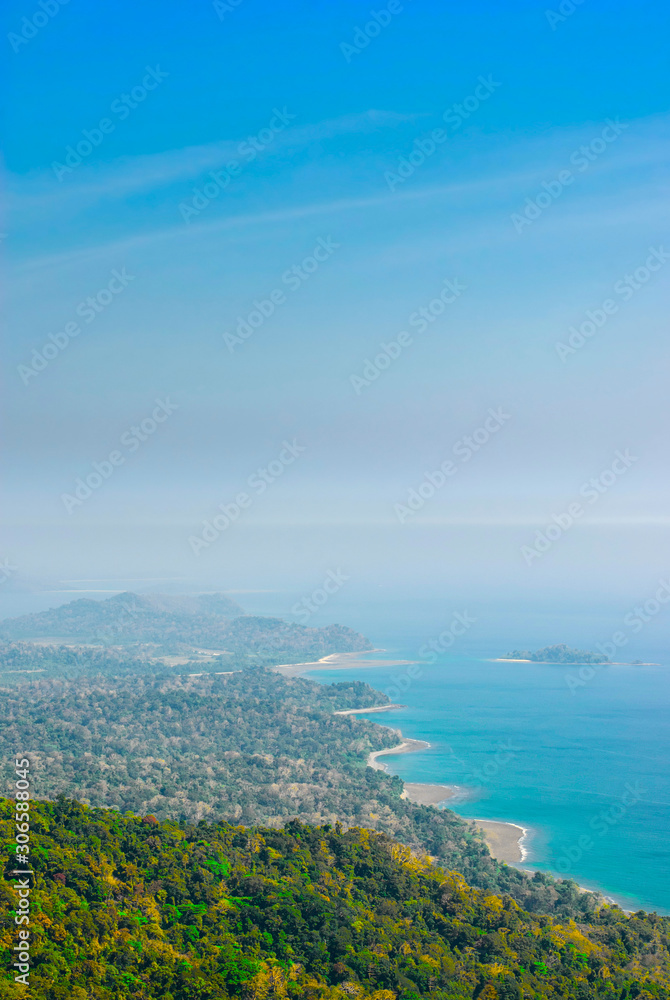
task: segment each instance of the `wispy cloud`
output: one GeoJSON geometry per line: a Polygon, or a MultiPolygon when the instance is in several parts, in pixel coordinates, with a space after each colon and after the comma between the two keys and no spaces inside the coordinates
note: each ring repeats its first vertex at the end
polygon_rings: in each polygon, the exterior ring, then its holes
{"type": "MultiPolygon", "coordinates": [[[[388,206],[434,200],[449,204],[451,237],[458,237],[468,247],[492,241],[501,245],[518,239],[511,226],[504,225],[510,199],[533,195],[536,185],[563,167],[566,155],[593,134],[594,126],[555,130],[550,135],[489,137],[481,148],[479,177],[463,176],[457,159],[449,157],[436,173],[451,176],[447,182],[437,183],[435,171],[396,192],[374,183],[375,177],[355,174],[357,152],[345,152],[344,187],[349,193],[341,197],[295,203],[295,185],[281,207],[219,215],[187,227],[175,217],[174,225],[157,224],[153,217],[139,220],[130,212],[127,221],[129,235],[105,240],[103,225],[89,230],[98,242],[52,254],[42,254],[17,261],[18,271],[31,271],[72,264],[98,256],[124,254],[138,248],[170,240],[198,240],[213,235],[337,214],[384,209],[388,206]],[[466,207],[479,209],[480,218],[474,218],[461,210],[466,207]]],[[[593,168],[604,183],[595,195],[585,173],[583,190],[576,184],[566,196],[565,203],[542,219],[541,228],[554,232],[651,222],[666,216],[667,182],[655,175],[650,183],[640,176],[640,168],[661,166],[667,160],[670,132],[670,114],[632,121],[621,145],[593,168]]],[[[74,213],[105,200],[122,200],[134,195],[151,195],[183,181],[191,181],[226,162],[238,147],[237,139],[83,167],[71,184],[62,184],[44,174],[9,179],[10,203],[19,216],[38,210],[51,209],[62,199],[74,213]]],[[[296,176],[295,151],[317,146],[316,154],[310,158],[310,177],[323,166],[332,152],[318,146],[329,138],[377,134],[411,122],[419,122],[425,115],[372,110],[319,123],[285,130],[263,156],[279,158],[289,153],[292,176],[296,176]]]]}
{"type": "Polygon", "coordinates": [[[195,239],[209,234],[250,227],[284,223],[311,217],[331,215],[384,206],[390,202],[400,202],[459,196],[501,183],[500,178],[462,183],[457,183],[430,188],[419,188],[395,194],[383,193],[366,197],[337,199],[332,201],[308,203],[264,212],[246,213],[211,220],[186,229],[183,223],[133,235],[123,239],[104,242],[98,245],[25,260],[18,269],[34,269],[72,263],[98,254],[102,256],[115,253],[124,253],[141,246],[174,238],[195,239]]]}
{"type": "MultiPolygon", "coordinates": [[[[22,176],[7,174],[7,208],[17,211],[54,204],[54,199],[87,202],[102,198],[122,198],[132,194],[156,190],[183,180],[195,179],[200,174],[223,165],[234,155],[246,137],[242,136],[202,145],[131,157],[122,157],[111,162],[83,165],[74,178],[66,183],[58,182],[52,170],[41,171],[22,176]]],[[[338,136],[369,133],[416,120],[419,116],[371,109],[367,111],[313,124],[296,125],[279,134],[276,139],[261,156],[277,156],[287,152],[291,153],[338,136]]]]}

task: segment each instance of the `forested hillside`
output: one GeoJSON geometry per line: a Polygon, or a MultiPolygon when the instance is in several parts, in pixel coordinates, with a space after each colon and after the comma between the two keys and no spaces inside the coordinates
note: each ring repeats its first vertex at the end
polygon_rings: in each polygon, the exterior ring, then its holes
{"type": "Polygon", "coordinates": [[[200,629],[204,626],[231,620],[245,613],[234,600],[223,594],[184,596],[160,595],[140,595],[125,591],[103,600],[81,598],[48,610],[5,620],[0,623],[0,635],[10,640],[53,637],[92,641],[104,639],[117,642],[161,641],[166,632],[200,629]]]}
{"type": "Polygon", "coordinates": [[[511,892],[520,904],[535,911],[579,915],[594,907],[596,896],[579,893],[574,884],[538,874],[533,878],[493,860],[479,832],[453,812],[415,805],[401,798],[402,780],[366,766],[368,752],[397,744],[397,734],[384,726],[350,716],[333,715],[334,710],[384,703],[388,699],[363,683],[322,685],[303,679],[287,679],[269,670],[255,669],[226,676],[158,677],[39,682],[0,692],[0,761],[8,782],[17,746],[31,758],[36,796],[50,799],[62,794],[93,805],[153,814],[165,820],[227,820],[248,826],[259,824],[279,827],[294,817],[313,824],[340,822],[384,831],[413,848],[425,850],[481,888],[511,892]]]}
{"type": "Polygon", "coordinates": [[[12,981],[11,954],[17,938],[14,916],[19,900],[9,876],[14,828],[14,802],[0,799],[0,846],[7,861],[0,885],[1,998],[43,1000],[290,1000],[417,1000],[424,997],[439,1000],[622,1000],[666,1000],[670,993],[668,941],[670,919],[644,915],[626,916],[618,907],[604,908],[585,923],[532,916],[520,909],[509,896],[498,897],[469,887],[461,876],[443,871],[382,835],[359,829],[312,828],[293,821],[283,830],[215,825],[180,826],[101,810],[90,810],[68,800],[35,805],[32,813],[31,990],[12,981]]]}
{"type": "MultiPolygon", "coordinates": [[[[148,673],[155,674],[157,670],[165,670],[165,663],[156,657],[156,650],[152,647],[139,645],[129,648],[114,646],[85,647],[74,645],[45,645],[23,642],[0,642],[0,684],[16,686],[35,679],[90,677],[114,677],[129,674],[137,676],[148,673]]],[[[189,666],[189,671],[196,670],[195,666],[189,666]]]]}
{"type": "Polygon", "coordinates": [[[123,593],[102,601],[80,599],[50,610],[2,621],[0,625],[0,638],[9,641],[40,639],[68,640],[83,643],[101,642],[112,645],[154,644],[159,652],[170,653],[187,652],[194,647],[228,651],[234,654],[257,654],[263,656],[287,657],[289,662],[318,658],[336,652],[364,651],[371,648],[370,641],[352,629],[337,625],[313,628],[284,621],[277,618],[245,615],[239,606],[224,594],[206,594],[194,596],[142,595],[123,593]]]}

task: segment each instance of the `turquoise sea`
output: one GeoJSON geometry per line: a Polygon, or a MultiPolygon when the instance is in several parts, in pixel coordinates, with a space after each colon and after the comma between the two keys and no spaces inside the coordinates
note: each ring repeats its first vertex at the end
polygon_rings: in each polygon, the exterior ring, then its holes
{"type": "Polygon", "coordinates": [[[321,682],[362,679],[407,707],[368,719],[402,730],[403,735],[430,742],[429,750],[384,759],[390,770],[407,781],[455,784],[464,790],[452,808],[465,817],[494,819],[517,823],[528,829],[524,867],[550,871],[606,893],[627,909],[645,909],[670,914],[670,729],[670,666],[605,666],[580,686],[579,667],[491,661],[506,650],[499,647],[464,655],[442,655],[432,665],[416,654],[421,644],[407,640],[364,658],[371,660],[379,657],[419,661],[415,667],[385,667],[313,672],[310,677],[321,682]]]}

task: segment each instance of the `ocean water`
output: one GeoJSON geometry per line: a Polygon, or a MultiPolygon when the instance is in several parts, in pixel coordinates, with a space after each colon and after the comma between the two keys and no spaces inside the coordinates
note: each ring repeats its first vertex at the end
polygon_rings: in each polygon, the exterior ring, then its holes
{"type": "Polygon", "coordinates": [[[515,822],[529,830],[525,843],[528,855],[521,867],[545,870],[606,893],[625,908],[670,913],[670,666],[605,666],[579,676],[579,667],[490,661],[501,653],[500,646],[463,655],[443,655],[432,665],[417,656],[418,643],[404,641],[370,656],[418,661],[415,667],[385,667],[312,672],[311,677],[321,682],[362,679],[407,707],[368,719],[402,730],[402,735],[430,742],[430,748],[418,753],[385,757],[385,763],[406,781],[459,785],[462,794],[450,806],[462,816],[515,822]]]}

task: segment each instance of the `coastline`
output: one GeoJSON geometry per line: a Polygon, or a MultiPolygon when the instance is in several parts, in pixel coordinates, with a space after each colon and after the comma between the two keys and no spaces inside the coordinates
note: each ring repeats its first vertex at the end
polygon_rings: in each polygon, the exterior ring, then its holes
{"type": "Polygon", "coordinates": [[[333,714],[342,716],[383,712],[398,709],[405,708],[406,706],[399,704],[391,703],[391,704],[366,708],[351,709],[343,710],[336,710],[333,714]]]}
{"type": "MultiPolygon", "coordinates": [[[[509,820],[498,820],[461,816],[461,818],[480,831],[492,857],[496,860],[516,867],[532,876],[536,868],[523,867],[528,860],[530,853],[528,843],[533,834],[531,829],[509,820]]],[[[453,800],[466,798],[467,789],[454,785],[444,785],[425,782],[403,782],[402,798],[417,805],[437,807],[454,808],[453,800]]],[[[291,677],[310,670],[344,669],[351,667],[391,666],[410,664],[413,660],[372,661],[356,659],[361,653],[339,653],[324,657],[314,663],[290,664],[275,668],[291,677]]],[[[372,768],[392,773],[387,763],[379,759],[429,749],[431,744],[426,741],[403,736],[399,729],[395,729],[401,742],[394,746],[368,753],[367,765],[372,768]]],[[[407,707],[399,704],[390,704],[358,709],[346,709],[333,713],[339,715],[362,715],[407,707]]],[[[607,895],[600,889],[576,884],[580,892],[595,893],[609,903],[615,902],[614,898],[607,895]]],[[[535,663],[540,661],[499,657],[488,660],[493,663],[515,662],[520,663],[535,663]]],[[[657,664],[624,664],[610,663],[597,666],[654,666],[657,664]]],[[[561,880],[566,877],[553,872],[555,879],[561,880]]],[[[370,650],[367,652],[382,652],[382,650],[370,650]]],[[[551,667],[557,664],[546,662],[551,667]]]]}
{"type": "MultiPolygon", "coordinates": [[[[497,821],[481,819],[469,819],[482,833],[492,856],[497,860],[507,863],[520,863],[526,860],[528,853],[524,843],[529,833],[528,829],[518,824],[507,821],[497,821]]],[[[459,787],[427,783],[404,782],[404,789],[402,797],[418,805],[438,806],[458,796],[462,791],[459,787]]],[[[388,765],[379,761],[379,757],[418,752],[430,748],[430,744],[425,741],[402,737],[402,742],[393,747],[371,752],[368,756],[367,764],[374,769],[389,772],[388,765]]]]}
{"type": "Polygon", "coordinates": [[[524,862],[528,856],[528,851],[524,843],[530,831],[521,825],[505,821],[499,821],[483,819],[473,819],[472,821],[483,834],[492,856],[497,860],[514,864],[524,862]]]}
{"type": "MultiPolygon", "coordinates": [[[[512,822],[475,819],[470,821],[480,829],[493,857],[507,863],[522,863],[529,855],[523,843],[528,835],[528,829],[512,822]]],[[[362,667],[407,665],[414,661],[364,661],[355,658],[362,656],[360,652],[331,654],[313,662],[306,663],[277,665],[273,669],[287,677],[296,676],[312,670],[357,668],[362,667]]],[[[419,782],[404,782],[403,798],[415,804],[438,807],[461,795],[463,790],[458,786],[419,782]]],[[[405,737],[399,732],[402,741],[395,746],[368,753],[367,765],[372,768],[390,773],[388,765],[378,758],[417,752],[430,748],[430,742],[405,737]]],[[[358,709],[339,710],[333,713],[341,716],[378,713],[406,707],[398,704],[390,704],[358,709]]],[[[381,652],[384,650],[375,649],[368,652],[381,652]]]]}
{"type": "Polygon", "coordinates": [[[448,786],[437,784],[404,782],[404,790],[401,797],[415,804],[429,806],[438,806],[457,796],[460,790],[455,786],[448,786]]]}
{"type": "MultiPolygon", "coordinates": [[[[419,805],[430,805],[437,806],[456,796],[460,792],[457,787],[438,784],[404,782],[404,791],[400,797],[419,805]]],[[[422,751],[431,746],[426,741],[404,738],[401,743],[393,747],[371,752],[368,756],[368,765],[375,770],[382,770],[390,774],[388,767],[385,763],[379,763],[378,758],[382,756],[397,755],[422,751]]]]}
{"type": "MultiPolygon", "coordinates": [[[[376,770],[388,771],[387,765],[378,763],[377,759],[382,756],[393,755],[399,755],[407,753],[416,752],[429,748],[430,744],[425,741],[408,738],[402,738],[402,742],[396,746],[372,752],[368,755],[367,765],[376,770]]],[[[402,733],[398,734],[402,737],[402,733]]]]}
{"type": "Polygon", "coordinates": [[[601,667],[614,666],[661,666],[661,663],[647,662],[615,661],[599,662],[577,661],[543,661],[506,657],[490,658],[487,662],[532,663],[539,665],[546,665],[570,667],[579,666],[601,667]]]}
{"type": "Polygon", "coordinates": [[[385,651],[380,649],[373,649],[364,651],[329,654],[316,661],[301,663],[276,665],[271,669],[287,677],[294,677],[311,671],[369,668],[391,666],[405,666],[416,662],[408,660],[375,660],[371,661],[360,659],[360,657],[372,653],[385,651]]]}
{"type": "MultiPolygon", "coordinates": [[[[480,831],[493,858],[506,864],[521,865],[528,859],[529,851],[527,844],[531,831],[520,824],[508,821],[461,817],[480,831]]],[[[361,656],[361,652],[330,654],[312,663],[278,665],[274,669],[286,676],[298,676],[303,673],[314,670],[406,665],[415,661],[371,661],[356,659],[361,656]]],[[[418,805],[440,807],[463,794],[464,790],[458,786],[419,782],[404,782],[402,798],[418,805]]],[[[418,752],[430,748],[431,744],[426,741],[402,736],[400,731],[396,730],[402,742],[394,746],[369,753],[367,763],[371,768],[391,773],[387,764],[378,758],[418,752]]],[[[377,713],[405,707],[398,703],[359,709],[340,710],[333,713],[339,715],[351,715],[377,713]]],[[[490,662],[537,662],[529,660],[512,660],[503,657],[490,660],[490,662]]],[[[579,892],[599,892],[580,885],[579,892]]],[[[383,652],[377,649],[366,652],[383,652]]],[[[534,870],[526,868],[529,873],[534,870]]]]}

